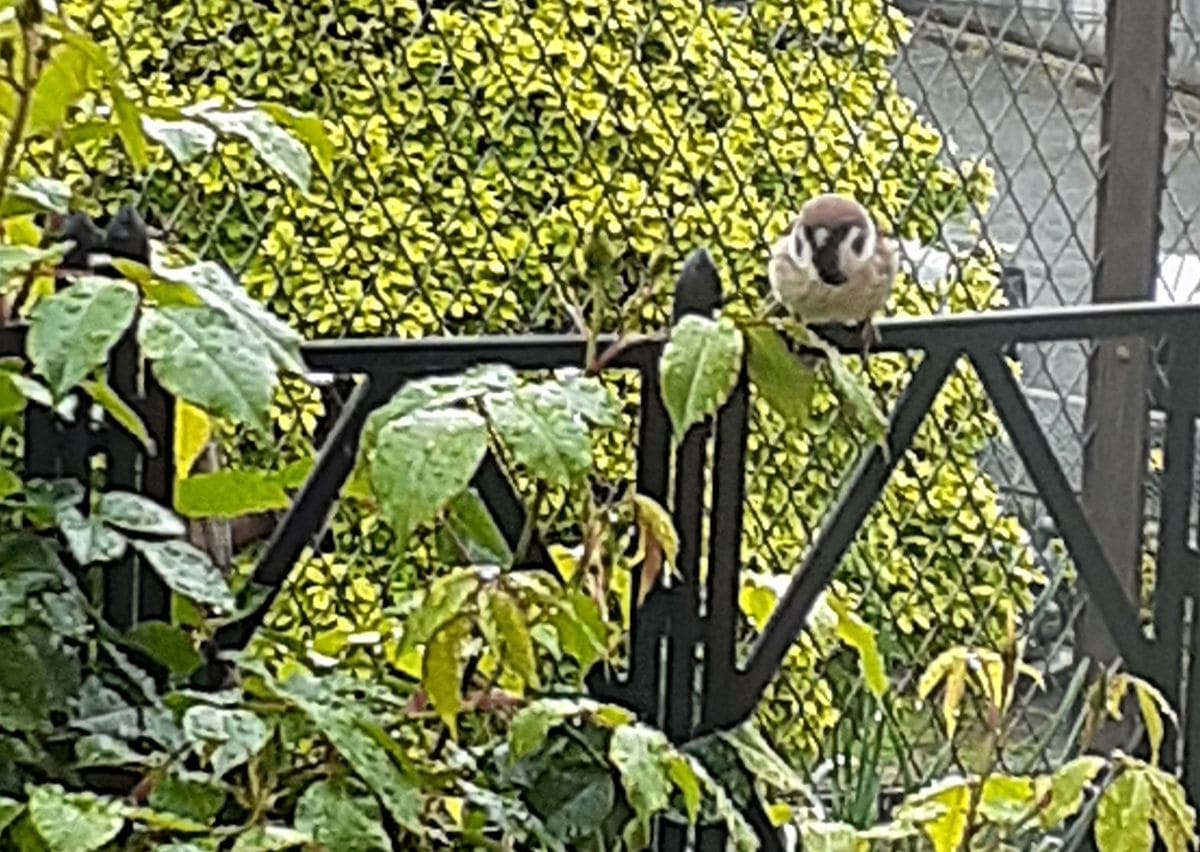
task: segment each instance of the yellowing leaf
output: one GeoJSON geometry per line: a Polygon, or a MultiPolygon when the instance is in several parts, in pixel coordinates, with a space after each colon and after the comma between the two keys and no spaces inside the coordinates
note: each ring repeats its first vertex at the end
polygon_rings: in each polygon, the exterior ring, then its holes
{"type": "Polygon", "coordinates": [[[212,423],[209,415],[200,409],[181,399],[176,399],[175,412],[174,453],[178,475],[183,478],[188,475],[199,456],[212,437],[212,423]]]}
{"type": "Polygon", "coordinates": [[[1133,769],[1125,769],[1103,793],[1098,804],[1094,828],[1094,836],[1099,852],[1145,852],[1153,848],[1154,833],[1151,824],[1153,802],[1151,787],[1144,773],[1133,769]]]}
{"type": "Polygon", "coordinates": [[[1084,789],[1107,764],[1106,760],[1097,756],[1081,756],[1060,767],[1052,776],[1043,776],[1037,780],[1037,795],[1042,804],[1040,815],[1041,825],[1047,829],[1053,828],[1078,812],[1084,801],[1084,789]]]}
{"type": "Polygon", "coordinates": [[[859,657],[859,663],[868,687],[876,697],[882,697],[887,690],[888,686],[883,659],[878,649],[875,631],[864,621],[848,609],[844,601],[828,596],[828,603],[838,618],[836,631],[839,638],[856,651],[859,657]]]}
{"type": "Polygon", "coordinates": [[[435,710],[454,738],[457,738],[457,715],[461,706],[461,695],[464,664],[462,658],[463,646],[468,636],[466,622],[458,618],[441,627],[431,638],[426,648],[422,665],[422,684],[435,710]]]}
{"type": "Polygon", "coordinates": [[[948,737],[953,737],[957,727],[960,708],[965,689],[966,675],[966,665],[955,665],[946,677],[945,681],[942,704],[942,711],[948,737]]]}

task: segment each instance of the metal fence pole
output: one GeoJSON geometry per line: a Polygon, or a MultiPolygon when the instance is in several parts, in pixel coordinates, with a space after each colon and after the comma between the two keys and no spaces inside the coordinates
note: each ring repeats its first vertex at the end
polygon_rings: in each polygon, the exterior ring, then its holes
{"type": "MultiPolygon", "coordinates": [[[[1096,267],[1093,302],[1140,300],[1153,296],[1157,271],[1165,137],[1168,55],[1171,0],[1109,0],[1107,8],[1105,83],[1101,129],[1101,167],[1095,235],[1096,267]]],[[[1103,341],[1093,349],[1088,375],[1083,474],[1083,502],[1107,555],[1117,568],[1125,593],[1136,602],[1139,590],[1150,383],[1150,358],[1147,340],[1131,337],[1103,341]]],[[[1108,665],[1118,654],[1096,607],[1087,606],[1078,649],[1099,665],[1108,665]]]]}

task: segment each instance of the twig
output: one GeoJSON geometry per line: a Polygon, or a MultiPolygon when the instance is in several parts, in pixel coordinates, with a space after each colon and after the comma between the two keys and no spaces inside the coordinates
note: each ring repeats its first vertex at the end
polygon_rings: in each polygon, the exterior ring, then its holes
{"type": "Polygon", "coordinates": [[[18,98],[3,151],[0,155],[0,191],[6,191],[16,161],[17,153],[24,135],[32,98],[33,82],[39,74],[36,39],[30,23],[22,19],[20,27],[23,49],[22,80],[20,86],[16,87],[18,98]]]}

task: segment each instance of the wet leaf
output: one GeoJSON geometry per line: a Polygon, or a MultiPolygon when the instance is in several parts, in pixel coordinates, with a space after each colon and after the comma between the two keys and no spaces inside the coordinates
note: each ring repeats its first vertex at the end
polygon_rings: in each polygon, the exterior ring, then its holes
{"type": "Polygon", "coordinates": [[[196,745],[217,746],[208,757],[216,778],[220,779],[231,770],[245,763],[265,747],[270,735],[269,727],[256,715],[246,710],[221,708],[202,704],[189,708],[183,718],[184,733],[196,745]]]}
{"type": "Polygon", "coordinates": [[[101,496],[96,509],[96,516],[110,525],[132,532],[146,535],[167,536],[181,536],[185,534],[186,527],[175,514],[148,498],[131,492],[109,491],[101,496]]]}
{"type": "Polygon", "coordinates": [[[740,332],[728,319],[714,320],[692,315],[682,318],[674,327],[663,352],[661,361],[662,395],[676,435],[683,436],[692,425],[715,413],[726,400],[736,383],[741,369],[744,340],[740,332]]]}
{"type": "Polygon", "coordinates": [[[298,830],[310,836],[326,849],[348,852],[374,852],[393,849],[381,821],[381,811],[376,801],[368,796],[355,794],[343,784],[331,781],[319,781],[307,788],[296,804],[295,825],[298,830]]]}
{"type": "Polygon", "coordinates": [[[30,789],[28,807],[32,822],[38,833],[50,848],[56,852],[92,852],[101,848],[111,841],[124,827],[125,819],[118,803],[87,793],[67,793],[58,785],[44,785],[30,789]]]}
{"type": "Polygon", "coordinates": [[[745,332],[748,345],[747,366],[750,379],[759,394],[792,428],[803,429],[807,423],[816,386],[816,374],[791,353],[777,332],[769,328],[756,328],[745,332]]]}
{"type": "Polygon", "coordinates": [[[206,554],[191,545],[181,541],[153,542],[138,541],[133,544],[156,572],[172,590],[198,603],[207,604],[227,613],[233,612],[236,608],[236,602],[225,579],[206,554]]]}

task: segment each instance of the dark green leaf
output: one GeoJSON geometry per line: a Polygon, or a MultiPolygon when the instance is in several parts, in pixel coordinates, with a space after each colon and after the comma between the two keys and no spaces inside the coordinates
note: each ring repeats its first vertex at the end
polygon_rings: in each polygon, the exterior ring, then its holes
{"type": "Polygon", "coordinates": [[[66,710],[70,699],[79,686],[79,662],[75,655],[62,649],[52,634],[44,628],[27,625],[18,630],[0,630],[0,684],[6,685],[0,691],[0,727],[9,731],[39,731],[47,726],[53,713],[66,710]]]}
{"type": "Polygon", "coordinates": [[[404,625],[403,648],[410,649],[427,642],[434,632],[452,618],[460,614],[467,602],[478,591],[480,580],[474,571],[461,571],[440,577],[434,580],[421,600],[420,604],[409,616],[404,625]]]}
{"type": "Polygon", "coordinates": [[[170,511],[148,498],[131,492],[109,491],[100,497],[96,510],[96,516],[113,526],[135,533],[160,536],[182,536],[186,531],[185,525],[170,511]]]}
{"type": "Polygon", "coordinates": [[[213,473],[198,474],[177,482],[175,501],[175,507],[186,518],[231,518],[288,508],[292,503],[278,478],[268,472],[244,470],[223,470],[213,473]]]}
{"type": "Polygon", "coordinates": [[[327,849],[349,852],[376,852],[393,848],[382,825],[380,808],[373,798],[354,794],[343,785],[332,781],[320,781],[308,787],[297,803],[295,819],[296,828],[312,837],[327,849]]]}
{"type": "Polygon", "coordinates": [[[509,751],[511,760],[519,760],[543,744],[549,731],[563,721],[570,713],[570,708],[551,701],[538,701],[520,710],[512,721],[509,732],[509,751]]]}
{"type": "Polygon", "coordinates": [[[429,640],[422,662],[422,684],[435,711],[450,731],[452,737],[457,737],[457,716],[461,706],[461,697],[464,666],[464,647],[469,635],[465,621],[458,619],[440,627],[429,640]]]}
{"type": "Polygon", "coordinates": [[[750,724],[744,724],[733,730],[722,734],[721,738],[733,746],[748,771],[757,779],[769,785],[776,790],[786,794],[810,792],[808,786],[801,775],[789,765],[771,746],[763,737],[757,728],[750,724]]]}
{"type": "Polygon", "coordinates": [[[123,556],[127,548],[127,540],[119,533],[109,527],[97,516],[85,517],[74,506],[60,511],[58,518],[58,525],[75,560],[83,567],[98,562],[111,562],[123,556]]]}
{"type": "Polygon", "coordinates": [[[79,738],[75,744],[76,759],[74,765],[77,768],[131,766],[143,766],[162,757],[154,758],[136,752],[123,740],[107,734],[90,734],[79,738]]]}
{"type": "Polygon", "coordinates": [[[618,728],[614,731],[608,756],[620,772],[627,796],[640,821],[645,822],[669,806],[672,783],[667,774],[664,758],[669,748],[668,743],[660,732],[637,725],[631,725],[618,728]]]}
{"type": "Polygon", "coordinates": [[[171,813],[202,823],[209,824],[213,821],[225,803],[226,793],[222,788],[201,776],[195,780],[173,775],[165,778],[155,786],[149,798],[149,803],[154,809],[171,813]]]}
{"type": "Polygon", "coordinates": [[[146,138],[142,129],[140,112],[136,104],[126,98],[115,85],[112,89],[114,109],[117,119],[118,131],[125,149],[134,168],[140,171],[148,168],[150,160],[146,138]]]}
{"type": "Polygon", "coordinates": [[[662,396],[676,434],[682,436],[694,424],[716,412],[725,401],[735,385],[740,371],[744,343],[740,332],[727,318],[716,321],[690,314],[681,319],[674,327],[662,355],[660,370],[662,382],[662,396]]]}
{"type": "Polygon", "coordinates": [[[589,596],[580,592],[573,591],[568,594],[560,608],[552,615],[552,622],[559,635],[560,646],[565,653],[577,660],[581,671],[586,671],[607,655],[605,623],[599,605],[589,596]]]}
{"type": "Polygon", "coordinates": [[[31,313],[27,350],[37,372],[45,378],[55,399],[60,399],[97,367],[106,362],[110,350],[132,322],[137,305],[137,291],[125,282],[102,278],[85,278],[40,301],[31,313]]]}
{"type": "Polygon", "coordinates": [[[769,328],[757,328],[745,332],[749,346],[747,362],[749,376],[756,389],[767,403],[792,426],[803,429],[807,422],[816,385],[816,374],[791,353],[777,332],[769,328]]]}
{"type": "Polygon", "coordinates": [[[22,803],[0,795],[0,834],[24,811],[25,805],[22,803]]]}
{"type": "Polygon", "coordinates": [[[200,118],[215,127],[220,133],[245,139],[268,165],[289,179],[300,189],[307,192],[311,181],[311,158],[304,146],[277,125],[267,113],[257,109],[247,109],[232,111],[221,111],[205,107],[197,109],[191,108],[183,110],[184,114],[200,118]]]}
{"type": "Polygon", "coordinates": [[[125,638],[131,644],[147,653],[151,658],[164,665],[177,677],[186,677],[202,666],[203,660],[190,637],[181,628],[159,621],[148,621],[140,624],[127,634],[125,638]]]}
{"type": "Polygon", "coordinates": [[[172,590],[199,603],[207,604],[226,612],[232,612],[236,607],[236,602],[227,582],[205,553],[186,543],[178,541],[158,542],[140,542],[134,542],[135,547],[172,590]]]}
{"type": "Polygon", "coordinates": [[[607,769],[596,765],[569,766],[564,771],[554,768],[542,774],[528,795],[531,805],[550,833],[565,842],[585,839],[599,831],[614,805],[616,798],[615,786],[607,769]]]}
{"type": "Polygon", "coordinates": [[[102,378],[83,382],[81,386],[88,395],[105,410],[108,415],[138,441],[145,448],[151,453],[155,452],[154,444],[144,424],[139,416],[111,387],[106,380],[102,378]]]}
{"type": "Polygon", "coordinates": [[[268,432],[267,411],[277,380],[277,370],[260,341],[245,334],[242,327],[222,313],[211,308],[168,307],[145,310],[139,328],[139,341],[146,357],[152,361],[155,376],[168,391],[212,413],[254,426],[262,433],[268,432]]]}
{"type": "Polygon", "coordinates": [[[425,828],[421,818],[422,798],[420,788],[402,774],[387,752],[359,722],[351,710],[333,702],[319,680],[293,676],[285,683],[275,687],[282,697],[291,701],[306,713],[363,781],[371,788],[400,826],[421,836],[425,828]]]}
{"type": "Polygon", "coordinates": [[[179,120],[166,120],[143,115],[141,119],[141,126],[145,136],[163,145],[180,164],[186,164],[213,150],[217,142],[217,133],[206,125],[199,122],[185,119],[179,120]]]}
{"type": "Polygon", "coordinates": [[[220,779],[231,770],[243,764],[260,751],[267,743],[270,733],[265,723],[257,715],[245,710],[221,708],[204,705],[198,705],[191,708],[183,715],[183,731],[194,744],[216,746],[209,757],[215,778],[220,779]]]}
{"type": "Polygon", "coordinates": [[[540,385],[527,385],[511,391],[487,395],[485,399],[488,415],[504,443],[513,452],[513,457],[533,475],[553,485],[566,485],[589,470],[591,465],[591,445],[587,429],[561,402],[561,394],[540,385]]]}
{"type": "Polygon", "coordinates": [[[493,628],[489,630],[497,661],[521,678],[524,683],[533,688],[538,688],[537,660],[534,652],[529,625],[517,602],[506,592],[500,589],[493,589],[489,595],[485,623],[493,628]]]}
{"type": "Polygon", "coordinates": [[[12,471],[6,468],[0,468],[0,500],[7,498],[21,490],[23,484],[19,476],[12,471]]]}
{"type": "Polygon", "coordinates": [[[92,852],[105,846],[121,831],[125,822],[120,805],[114,801],[106,800],[89,793],[67,793],[58,785],[45,785],[32,788],[29,794],[29,811],[34,827],[48,846],[56,852],[92,852]]]}
{"type": "Polygon", "coordinates": [[[446,531],[456,546],[467,560],[476,565],[506,565],[512,560],[512,554],[504,537],[487,507],[475,489],[469,488],[451,501],[446,512],[446,531]]]}
{"type": "Polygon", "coordinates": [[[372,485],[385,516],[401,540],[406,540],[415,527],[433,519],[444,506],[467,487],[485,453],[487,446],[486,424],[477,414],[463,410],[418,411],[388,423],[380,430],[376,447],[370,459],[372,485]]]}

